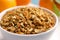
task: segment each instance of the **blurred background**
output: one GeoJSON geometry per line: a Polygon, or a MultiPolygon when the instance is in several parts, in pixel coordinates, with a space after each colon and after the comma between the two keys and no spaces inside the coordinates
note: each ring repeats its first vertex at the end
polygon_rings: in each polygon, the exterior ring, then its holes
{"type": "Polygon", "coordinates": [[[11,7],[17,6],[28,5],[32,3],[32,4],[36,5],[47,8],[56,13],[58,17],[59,15],[60,17],[60,0],[22,0],[24,1],[20,0],[0,0],[0,12],[11,7]]]}

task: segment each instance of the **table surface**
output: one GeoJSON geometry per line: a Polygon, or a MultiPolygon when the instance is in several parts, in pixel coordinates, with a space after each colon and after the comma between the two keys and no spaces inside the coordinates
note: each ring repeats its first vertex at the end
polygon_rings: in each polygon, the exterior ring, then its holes
{"type": "MultiPolygon", "coordinates": [[[[52,35],[49,40],[60,40],[60,21],[59,21],[58,25],[56,29],[52,35]]],[[[2,32],[0,32],[0,40],[4,39],[2,32]]],[[[30,4],[28,4],[34,6],[36,5],[30,4]]],[[[60,18],[58,19],[60,20],[60,18]]]]}

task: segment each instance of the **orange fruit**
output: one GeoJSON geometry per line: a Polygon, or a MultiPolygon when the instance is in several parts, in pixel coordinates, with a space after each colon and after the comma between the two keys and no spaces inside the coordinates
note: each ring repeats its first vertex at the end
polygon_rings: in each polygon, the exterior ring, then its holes
{"type": "Polygon", "coordinates": [[[26,5],[31,1],[29,0],[16,0],[18,6],[19,5],[26,5]]]}
{"type": "Polygon", "coordinates": [[[0,12],[6,9],[11,7],[16,6],[16,0],[0,0],[0,12]]]}
{"type": "Polygon", "coordinates": [[[53,10],[53,1],[49,0],[40,0],[39,6],[40,5],[42,7],[49,8],[47,9],[53,10]]]}

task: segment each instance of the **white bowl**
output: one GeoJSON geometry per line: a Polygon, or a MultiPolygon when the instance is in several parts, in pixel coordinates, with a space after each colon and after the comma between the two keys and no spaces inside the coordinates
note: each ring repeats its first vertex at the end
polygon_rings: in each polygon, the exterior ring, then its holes
{"type": "MultiPolygon", "coordinates": [[[[14,37],[14,35],[22,37],[20,36],[25,37],[31,36],[29,37],[34,36],[39,36],[37,35],[42,36],[43,36],[47,34],[51,33],[51,31],[53,31],[57,26],[58,22],[58,18],[55,13],[45,8],[41,7],[40,8],[49,12],[55,17],[56,21],[55,25],[53,26],[55,27],[53,27],[49,30],[48,31],[37,34],[32,34],[28,35],[22,34],[18,34],[10,32],[7,31],[0,26],[0,29],[5,32],[9,34],[9,35],[13,35],[14,37]]],[[[28,7],[30,6],[15,6],[17,7],[13,7],[5,10],[0,13],[0,21],[2,18],[6,12],[17,8],[28,7]]],[[[32,5],[32,7],[33,7],[33,6],[32,5]]],[[[35,7],[35,6],[34,5],[34,7],[35,7]]],[[[38,8],[39,8],[39,7],[38,6],[38,8]]]]}

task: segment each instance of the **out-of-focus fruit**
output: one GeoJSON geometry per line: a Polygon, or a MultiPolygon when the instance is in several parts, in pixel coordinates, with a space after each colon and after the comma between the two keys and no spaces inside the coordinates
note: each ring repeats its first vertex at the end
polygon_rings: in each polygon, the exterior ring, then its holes
{"type": "Polygon", "coordinates": [[[39,5],[42,7],[49,8],[47,9],[53,10],[53,0],[40,0],[39,5]]]}
{"type": "Polygon", "coordinates": [[[16,0],[0,0],[0,12],[6,9],[11,7],[16,6],[16,0]]]}
{"type": "Polygon", "coordinates": [[[19,5],[26,5],[30,3],[30,0],[16,0],[18,6],[19,5]]]}

